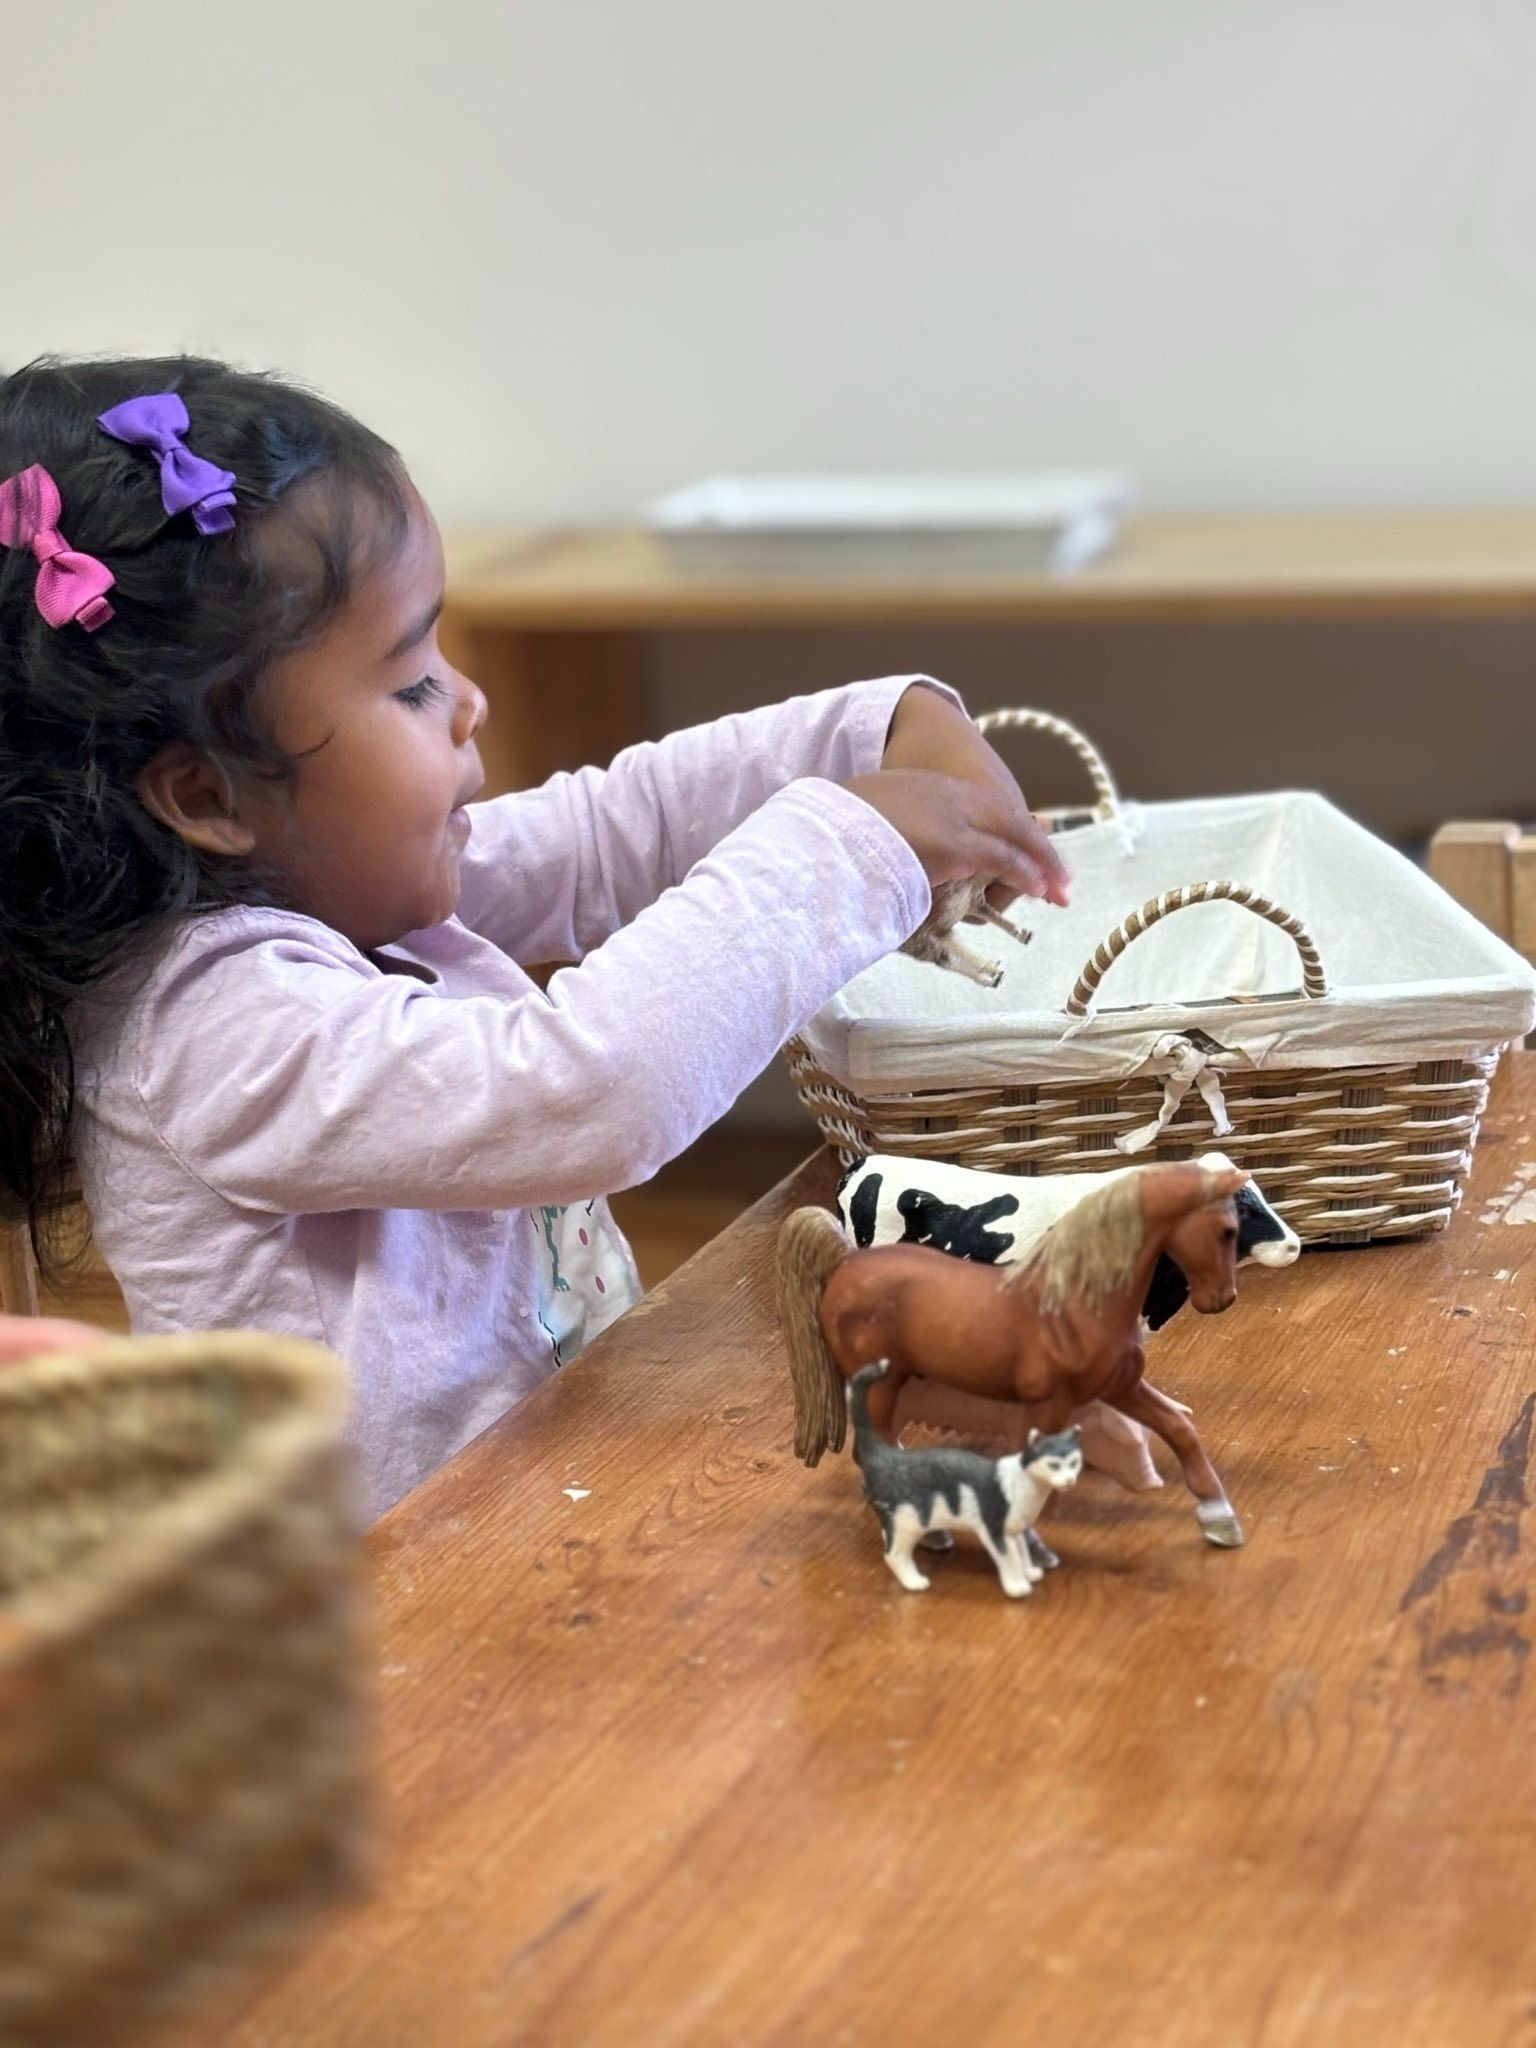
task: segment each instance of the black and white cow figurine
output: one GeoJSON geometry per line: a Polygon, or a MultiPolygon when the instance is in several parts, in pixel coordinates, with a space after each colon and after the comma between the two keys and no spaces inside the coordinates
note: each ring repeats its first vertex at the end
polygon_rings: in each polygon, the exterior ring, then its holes
{"type": "MultiPolygon", "coordinates": [[[[836,1189],[839,1216],[858,1247],[901,1242],[930,1244],[941,1250],[987,1264],[1007,1264],[1027,1250],[1075,1204],[1130,1167],[1108,1173],[1018,1177],[887,1155],[872,1155],[852,1165],[836,1189]]],[[[1300,1241],[1249,1180],[1236,1197],[1239,1261],[1274,1267],[1289,1266],[1300,1254],[1300,1241]]],[[[1188,1300],[1187,1282],[1177,1265],[1165,1255],[1154,1271],[1142,1316],[1148,1330],[1159,1330],[1188,1300]]],[[[1226,1169],[1233,1162],[1215,1151],[1199,1161],[1208,1168],[1226,1169]]]]}

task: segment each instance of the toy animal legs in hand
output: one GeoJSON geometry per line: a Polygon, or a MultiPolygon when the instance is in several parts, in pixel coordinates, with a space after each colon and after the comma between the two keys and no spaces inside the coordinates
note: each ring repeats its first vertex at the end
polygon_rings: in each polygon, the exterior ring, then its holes
{"type": "Polygon", "coordinates": [[[930,912],[900,950],[916,958],[943,967],[991,988],[999,985],[1004,972],[1001,962],[972,952],[955,929],[966,918],[980,918],[992,923],[1021,945],[1029,944],[1031,934],[1014,926],[988,903],[985,892],[990,885],[982,878],[942,883],[933,892],[930,912]]]}

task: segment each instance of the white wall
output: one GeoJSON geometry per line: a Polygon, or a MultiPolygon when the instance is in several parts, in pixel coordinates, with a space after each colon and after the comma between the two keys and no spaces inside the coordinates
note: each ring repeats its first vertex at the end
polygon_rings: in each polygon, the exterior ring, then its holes
{"type": "MultiPolygon", "coordinates": [[[[443,518],[620,515],[655,490],[716,467],[1126,464],[1150,503],[1215,505],[1536,498],[1536,0],[528,0],[73,0],[68,9],[1,0],[0,367],[42,352],[202,348],[312,377],[401,445],[443,518]]],[[[656,727],[852,675],[927,665],[959,682],[975,705],[1022,699],[1074,713],[1100,737],[1135,795],[1301,781],[1326,788],[1383,831],[1413,833],[1455,810],[1530,810],[1536,722],[1528,626],[1459,630],[828,634],[676,636],[652,647],[650,705],[656,727]]],[[[798,1118],[777,1068],[737,1112],[746,1121],[798,1118]]],[[[1037,800],[1052,795],[1049,757],[1028,771],[1037,800]]]]}
{"type": "Polygon", "coordinates": [[[201,347],[310,375],[402,445],[443,516],[605,514],[714,466],[1126,463],[1154,503],[1519,499],[1536,480],[1536,13],[1529,0],[661,0],[263,0],[259,3],[77,0],[67,10],[9,0],[0,48],[5,173],[0,365],[42,351],[201,347]]]}

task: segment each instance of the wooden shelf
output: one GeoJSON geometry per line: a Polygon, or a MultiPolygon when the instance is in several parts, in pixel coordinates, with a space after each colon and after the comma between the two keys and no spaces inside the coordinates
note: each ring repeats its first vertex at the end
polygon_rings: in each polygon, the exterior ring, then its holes
{"type": "Polygon", "coordinates": [[[535,632],[827,623],[1002,622],[1086,618],[1536,616],[1536,508],[1454,512],[1386,512],[1147,517],[1131,521],[1114,549],[1080,572],[1020,575],[943,572],[825,577],[703,574],[682,569],[653,536],[638,530],[472,529],[448,537],[451,610],[465,626],[535,632]]]}

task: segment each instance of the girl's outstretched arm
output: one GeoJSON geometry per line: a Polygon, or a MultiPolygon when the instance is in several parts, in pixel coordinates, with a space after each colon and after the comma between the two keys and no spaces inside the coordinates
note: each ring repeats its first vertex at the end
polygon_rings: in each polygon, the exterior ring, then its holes
{"type": "Polygon", "coordinates": [[[915,682],[959,705],[954,693],[919,676],[897,676],[838,688],[718,720],[629,748],[608,768],[557,775],[540,788],[470,807],[474,828],[463,860],[462,920],[526,964],[579,960],[624,926],[777,791],[805,776],[840,782],[879,770],[897,706],[915,682]]]}
{"type": "Polygon", "coordinates": [[[131,1081],[158,1141],[221,1198],[270,1215],[395,1208],[482,1210],[559,1203],[612,1192],[645,1179],[714,1121],[785,1042],[842,984],[909,936],[931,903],[924,867],[900,832],[858,795],[822,779],[802,779],[774,795],[581,965],[557,973],[542,993],[505,958],[495,968],[496,994],[449,994],[492,949],[457,925],[438,927],[414,948],[419,960],[438,963],[439,986],[381,970],[338,935],[311,919],[251,907],[190,925],[131,1022],[131,1081]]]}

